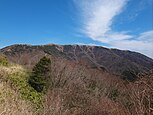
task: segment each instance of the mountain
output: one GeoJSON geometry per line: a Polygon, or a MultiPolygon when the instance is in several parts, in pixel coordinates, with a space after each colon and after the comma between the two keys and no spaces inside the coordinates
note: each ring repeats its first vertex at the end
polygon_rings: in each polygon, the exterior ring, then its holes
{"type": "Polygon", "coordinates": [[[38,115],[139,115],[144,114],[149,115],[153,115],[153,101],[152,97],[153,93],[153,71],[151,71],[153,63],[152,59],[145,56],[139,53],[106,48],[97,46],[61,45],[56,45],[52,44],[50,45],[35,46],[29,45],[14,45],[6,47],[0,50],[0,111],[7,115],[11,113],[13,115],[27,114],[38,115]],[[146,74],[139,74],[138,79],[137,79],[137,74],[143,72],[149,72],[146,74]],[[126,80],[120,79],[122,77],[133,81],[131,82],[126,80]]]}
{"type": "Polygon", "coordinates": [[[135,52],[122,50],[105,48],[106,47],[96,46],[76,45],[60,45],[51,44],[47,45],[40,45],[36,46],[28,45],[14,45],[6,47],[1,49],[1,53],[3,53],[11,62],[16,63],[30,67],[34,65],[42,56],[47,55],[62,59],[68,60],[75,63],[84,65],[89,68],[102,69],[100,70],[107,71],[113,74],[131,77],[130,79],[133,79],[138,73],[142,73],[150,71],[153,67],[153,59],[150,58],[142,54],[135,52]]]}

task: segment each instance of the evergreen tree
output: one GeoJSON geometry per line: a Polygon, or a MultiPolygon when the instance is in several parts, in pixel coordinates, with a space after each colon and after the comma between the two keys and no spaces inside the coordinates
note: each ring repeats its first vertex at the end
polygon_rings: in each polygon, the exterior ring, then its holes
{"type": "Polygon", "coordinates": [[[36,91],[41,92],[42,92],[45,87],[46,87],[47,83],[47,79],[50,69],[50,67],[49,67],[51,63],[51,62],[50,58],[48,58],[44,56],[44,57],[40,59],[40,60],[34,67],[32,73],[31,77],[30,75],[29,83],[36,91]]]}

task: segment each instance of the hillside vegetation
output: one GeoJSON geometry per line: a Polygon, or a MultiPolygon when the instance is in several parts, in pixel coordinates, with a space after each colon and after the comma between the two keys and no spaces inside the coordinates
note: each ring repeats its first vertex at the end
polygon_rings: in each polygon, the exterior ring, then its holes
{"type": "Polygon", "coordinates": [[[0,114],[5,115],[11,115],[9,114],[16,115],[21,115],[21,114],[26,115],[30,115],[37,113],[41,107],[42,103],[42,94],[34,90],[28,83],[29,75],[30,73],[25,69],[22,66],[11,64],[10,65],[6,59],[7,58],[2,58],[0,59],[2,63],[0,65],[0,114]],[[3,62],[7,62],[7,66],[6,63],[3,62]],[[4,61],[1,60],[5,59],[4,60],[4,61]]]}
{"type": "Polygon", "coordinates": [[[111,74],[106,71],[102,71],[98,69],[88,68],[86,66],[78,64],[77,63],[60,58],[47,56],[48,57],[42,57],[32,68],[34,69],[26,69],[20,65],[12,64],[8,63],[7,65],[3,64],[0,65],[0,114],[5,115],[10,115],[8,114],[17,115],[74,115],[145,115],[149,115],[153,114],[153,73],[151,72],[147,74],[137,76],[137,80],[133,82],[123,80],[116,76],[111,74]]]}

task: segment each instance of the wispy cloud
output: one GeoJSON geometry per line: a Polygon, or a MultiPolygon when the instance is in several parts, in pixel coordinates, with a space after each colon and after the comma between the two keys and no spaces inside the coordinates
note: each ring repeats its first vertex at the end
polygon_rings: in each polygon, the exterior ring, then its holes
{"type": "Polygon", "coordinates": [[[86,36],[94,40],[109,44],[109,46],[117,48],[126,49],[136,51],[138,51],[147,55],[151,57],[153,57],[153,53],[150,53],[153,51],[152,42],[151,43],[152,39],[153,31],[150,31],[142,33],[138,36],[135,36],[123,31],[119,32],[114,31],[112,28],[113,23],[116,16],[123,12],[129,0],[74,0],[75,4],[79,7],[80,11],[79,12],[81,16],[81,23],[82,27],[80,27],[80,31],[86,36]]]}
{"type": "MultiPolygon", "coordinates": [[[[140,14],[142,13],[140,12],[146,9],[150,6],[152,6],[152,0],[138,0],[140,1],[136,3],[138,4],[134,5],[135,6],[131,9],[128,9],[128,17],[127,15],[126,19],[121,18],[124,20],[122,21],[124,21],[128,19],[129,22],[132,22],[136,20],[139,15],[140,14]]],[[[132,2],[134,1],[130,0],[129,3],[130,4],[132,5],[132,2]]]]}
{"type": "Polygon", "coordinates": [[[114,48],[118,48],[128,50],[137,51],[142,53],[148,56],[153,58],[153,30],[152,30],[150,31],[149,31],[142,33],[138,36],[132,36],[133,39],[119,40],[113,40],[108,43],[114,48]]]}
{"type": "Polygon", "coordinates": [[[87,36],[91,38],[96,40],[100,40],[101,37],[105,36],[105,34],[110,31],[111,31],[111,26],[113,22],[114,17],[121,13],[123,9],[127,2],[127,0],[74,0],[77,5],[78,5],[81,10],[80,11],[83,19],[82,22],[82,32],[87,36]]]}
{"type": "Polygon", "coordinates": [[[97,44],[91,43],[76,43],[76,45],[82,45],[93,46],[97,46],[97,44]]]}

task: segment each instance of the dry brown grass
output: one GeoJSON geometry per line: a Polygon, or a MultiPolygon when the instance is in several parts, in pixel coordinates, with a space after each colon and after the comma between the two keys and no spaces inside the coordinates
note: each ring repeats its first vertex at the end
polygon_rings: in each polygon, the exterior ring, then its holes
{"type": "MultiPolygon", "coordinates": [[[[22,82],[22,80],[25,80],[25,77],[24,77],[26,74],[25,69],[24,69],[20,66],[16,65],[13,65],[9,66],[0,66],[0,115],[33,115],[38,113],[34,107],[33,103],[28,100],[25,99],[21,94],[21,88],[19,88],[19,84],[15,84],[20,82],[20,78],[22,82]],[[12,80],[16,80],[14,79],[18,80],[17,82],[13,82],[12,80]]],[[[26,88],[25,89],[26,91],[26,88]]]]}
{"type": "Polygon", "coordinates": [[[20,114],[25,115],[33,115],[34,112],[33,112],[31,104],[25,101],[20,98],[18,93],[11,89],[11,88],[7,82],[1,81],[0,84],[0,115],[22,115],[20,114]]]}

